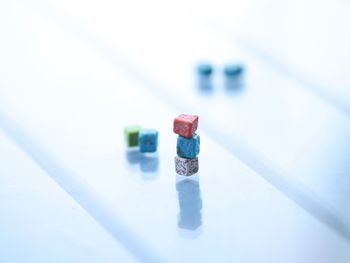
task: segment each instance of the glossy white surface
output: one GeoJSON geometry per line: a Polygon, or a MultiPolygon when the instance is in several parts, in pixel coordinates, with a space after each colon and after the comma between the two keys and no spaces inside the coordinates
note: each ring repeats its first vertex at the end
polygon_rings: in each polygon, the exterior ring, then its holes
{"type": "Polygon", "coordinates": [[[298,82],[306,89],[321,97],[350,115],[350,102],[348,69],[350,68],[350,31],[349,27],[350,21],[349,15],[350,9],[349,1],[339,0],[335,1],[329,0],[313,1],[315,0],[279,1],[272,0],[256,1],[252,0],[246,1],[232,1],[220,0],[214,2],[210,1],[182,1],[183,7],[190,10],[196,18],[209,24],[229,42],[240,45],[240,47],[254,55],[268,66],[280,73],[298,82]]]}
{"type": "MultiPolygon", "coordinates": [[[[184,15],[179,21],[172,18],[179,13],[170,6],[165,6],[150,19],[144,21],[142,30],[137,30],[140,21],[128,16],[134,2],[121,9],[108,8],[111,2],[87,3],[83,6],[78,2],[71,1],[61,6],[73,12],[69,7],[75,4],[80,13],[76,13],[75,18],[85,25],[81,27],[69,18],[59,15],[61,10],[38,4],[30,6],[21,2],[4,4],[0,12],[2,38],[0,52],[3,61],[0,65],[0,126],[46,174],[74,199],[113,239],[126,247],[129,254],[120,256],[117,261],[133,256],[144,261],[189,262],[346,262],[350,259],[348,213],[346,207],[348,180],[345,176],[334,177],[326,170],[336,166],[346,175],[349,169],[346,165],[346,141],[349,125],[347,117],[318,98],[300,88],[296,84],[268,69],[247,54],[241,53],[248,66],[246,87],[239,93],[225,93],[218,79],[218,88],[211,94],[204,94],[193,88],[193,63],[206,55],[219,63],[234,53],[225,41],[214,39],[203,28],[184,15]],[[199,113],[201,142],[200,174],[188,180],[175,176],[173,160],[176,137],[172,132],[172,119],[181,111],[199,113]],[[122,133],[123,127],[129,124],[138,124],[159,129],[160,151],[154,155],[143,155],[125,149],[122,133]],[[318,141],[325,141],[337,148],[332,150],[336,158],[326,162],[322,158],[327,151],[318,145],[318,141]],[[340,128],[333,129],[342,136],[329,135],[328,126],[340,128]],[[91,20],[91,10],[98,14],[100,7],[100,13],[97,20],[91,20]],[[166,30],[176,21],[172,28],[180,27],[181,31],[166,30]],[[191,40],[191,46],[187,46],[183,39],[191,40]],[[90,28],[93,34],[80,28],[90,28]]],[[[142,21],[144,9],[134,10],[142,21]]],[[[66,204],[52,202],[52,207],[66,204]]]]}
{"type": "Polygon", "coordinates": [[[61,13],[66,13],[73,28],[68,27],[65,16],[59,15],[46,6],[41,6],[38,12],[49,16],[69,34],[85,43],[110,63],[125,70],[129,76],[139,82],[142,86],[179,111],[198,112],[202,117],[202,126],[209,135],[282,190],[291,188],[299,192],[309,192],[316,195],[316,199],[330,207],[331,211],[342,218],[345,223],[349,222],[350,216],[347,204],[349,200],[349,180],[350,168],[348,164],[350,124],[349,116],[342,110],[320,96],[316,96],[297,81],[282,74],[244,50],[207,29],[206,24],[202,25],[186,10],[171,2],[154,1],[145,3],[136,0],[122,6],[113,1],[86,2],[82,10],[81,1],[60,1],[56,3],[61,13]],[[226,91],[220,77],[220,66],[232,59],[241,59],[246,65],[247,72],[244,89],[226,91]],[[193,66],[202,59],[208,59],[214,62],[219,71],[215,82],[216,90],[208,94],[194,89],[193,66]],[[104,17],[95,22],[91,17],[102,17],[102,13],[104,17]],[[153,11],[153,6],[158,6],[161,11],[153,11]],[[139,11],[133,9],[136,5],[140,7],[139,11]]]}
{"type": "Polygon", "coordinates": [[[136,260],[117,242],[63,190],[23,152],[0,131],[0,158],[1,162],[0,169],[0,233],[0,262],[7,262],[108,262],[115,262],[120,260],[124,262],[135,262],[136,260]]]}

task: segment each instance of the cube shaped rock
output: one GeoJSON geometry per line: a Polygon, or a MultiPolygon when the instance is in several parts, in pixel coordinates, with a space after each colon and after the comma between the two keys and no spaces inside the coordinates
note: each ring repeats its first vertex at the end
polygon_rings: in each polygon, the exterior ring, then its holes
{"type": "Polygon", "coordinates": [[[139,142],[139,132],[141,128],[141,126],[133,125],[135,126],[127,126],[124,130],[125,139],[126,139],[127,146],[132,147],[134,146],[138,146],[139,142]]]}
{"type": "Polygon", "coordinates": [[[158,141],[158,131],[154,129],[141,129],[139,133],[139,146],[140,152],[144,153],[147,152],[155,152],[157,151],[158,141]]]}
{"type": "Polygon", "coordinates": [[[210,77],[212,75],[213,71],[213,66],[209,63],[201,63],[197,65],[197,72],[200,77],[210,77]]]}
{"type": "Polygon", "coordinates": [[[197,173],[199,169],[198,158],[190,159],[188,159],[176,156],[175,159],[175,169],[177,174],[186,176],[190,176],[197,173]]]}
{"type": "Polygon", "coordinates": [[[178,136],[177,141],[177,155],[180,157],[187,158],[191,159],[197,157],[198,153],[199,155],[200,147],[200,136],[196,134],[194,134],[193,137],[189,138],[181,137],[183,136],[178,136]]]}
{"type": "Polygon", "coordinates": [[[225,66],[224,71],[224,75],[228,78],[235,78],[241,75],[244,71],[243,65],[239,64],[229,64],[225,66]]]}
{"type": "Polygon", "coordinates": [[[199,116],[195,115],[182,114],[180,115],[174,119],[173,126],[173,132],[184,137],[189,138],[194,134],[197,129],[198,125],[198,117],[199,116]]]}

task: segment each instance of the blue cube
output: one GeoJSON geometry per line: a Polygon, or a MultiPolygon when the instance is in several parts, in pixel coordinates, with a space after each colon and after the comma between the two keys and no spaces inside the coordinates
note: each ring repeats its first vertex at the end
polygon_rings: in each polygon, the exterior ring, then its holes
{"type": "Polygon", "coordinates": [[[213,66],[211,64],[207,63],[202,63],[197,66],[197,71],[200,77],[210,77],[212,75],[213,71],[213,66]]]}
{"type": "Polygon", "coordinates": [[[239,64],[227,64],[224,69],[224,73],[227,78],[236,78],[240,76],[244,72],[244,68],[243,65],[239,64]]]}
{"type": "Polygon", "coordinates": [[[199,135],[195,134],[190,138],[181,137],[183,136],[178,136],[177,141],[177,154],[179,157],[191,159],[196,158],[196,157],[199,153],[200,147],[200,139],[199,135]]]}
{"type": "Polygon", "coordinates": [[[157,151],[158,139],[158,131],[154,129],[141,129],[139,133],[139,146],[140,152],[144,153],[149,152],[155,152],[157,151]]]}

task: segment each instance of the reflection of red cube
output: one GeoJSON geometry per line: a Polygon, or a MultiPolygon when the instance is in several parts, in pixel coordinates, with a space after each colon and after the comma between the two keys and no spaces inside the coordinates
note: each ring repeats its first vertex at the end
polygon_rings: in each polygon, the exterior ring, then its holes
{"type": "Polygon", "coordinates": [[[198,117],[199,116],[195,115],[182,114],[180,115],[174,119],[173,128],[174,133],[175,133],[187,138],[191,138],[197,129],[198,125],[198,117]]]}

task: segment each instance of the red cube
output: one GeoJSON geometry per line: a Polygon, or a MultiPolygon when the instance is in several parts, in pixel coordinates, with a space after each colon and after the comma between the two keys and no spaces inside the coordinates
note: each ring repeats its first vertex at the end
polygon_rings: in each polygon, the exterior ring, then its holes
{"type": "Polygon", "coordinates": [[[198,117],[199,116],[195,115],[182,114],[180,115],[174,119],[173,128],[174,133],[175,133],[187,138],[191,138],[197,129],[198,125],[198,117]]]}

